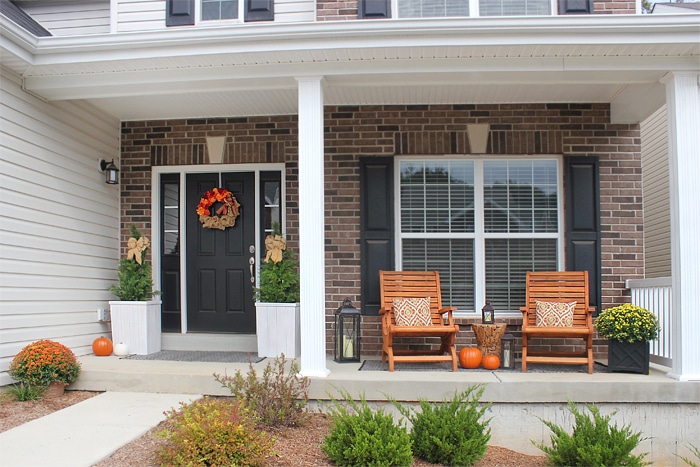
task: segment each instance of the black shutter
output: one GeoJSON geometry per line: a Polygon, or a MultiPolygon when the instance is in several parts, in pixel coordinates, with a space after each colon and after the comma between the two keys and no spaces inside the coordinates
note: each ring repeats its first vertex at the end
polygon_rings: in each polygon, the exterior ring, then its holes
{"type": "Polygon", "coordinates": [[[391,18],[391,4],[390,0],[358,0],[358,18],[362,19],[381,18],[391,18]]]}
{"type": "Polygon", "coordinates": [[[378,270],[394,270],[394,234],[393,191],[393,160],[390,156],[360,159],[360,203],[361,279],[362,313],[368,315],[378,315],[380,304],[379,277],[378,270]]]}
{"type": "Polygon", "coordinates": [[[245,8],[244,19],[246,22],[261,21],[274,21],[274,0],[245,0],[245,8]]]}
{"type": "Polygon", "coordinates": [[[571,15],[594,14],[594,0],[559,0],[559,15],[571,15]]]}
{"type": "Polygon", "coordinates": [[[573,271],[589,271],[590,305],[597,308],[596,312],[600,312],[601,300],[601,239],[600,216],[599,161],[597,157],[565,157],[565,175],[566,197],[565,205],[566,215],[566,269],[573,271]]]}
{"type": "Polygon", "coordinates": [[[195,20],[194,10],[195,6],[195,0],[166,0],[166,26],[172,26],[195,25],[195,20]]]}

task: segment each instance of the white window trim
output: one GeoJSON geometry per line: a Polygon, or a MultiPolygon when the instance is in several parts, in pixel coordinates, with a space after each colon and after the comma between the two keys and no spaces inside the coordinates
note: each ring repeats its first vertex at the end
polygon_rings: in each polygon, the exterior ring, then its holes
{"type": "Polygon", "coordinates": [[[238,0],[238,18],[234,19],[216,20],[202,20],[202,0],[197,0],[195,8],[195,24],[202,27],[209,26],[215,27],[218,26],[227,26],[233,24],[244,23],[244,12],[245,0],[238,0]]]}
{"type": "MultiPolygon", "coordinates": [[[[458,310],[454,315],[468,317],[480,313],[481,305],[486,301],[485,292],[486,285],[485,272],[485,245],[486,239],[498,238],[557,239],[557,268],[561,271],[565,269],[564,194],[564,180],[563,157],[559,155],[514,155],[488,155],[467,156],[446,155],[442,156],[399,156],[394,158],[394,220],[396,240],[395,245],[395,263],[397,271],[402,269],[402,249],[403,239],[414,238],[445,238],[474,239],[474,270],[475,292],[474,297],[476,309],[472,311],[458,310]],[[434,233],[430,234],[416,233],[401,233],[401,210],[400,183],[401,179],[400,166],[401,162],[409,160],[430,161],[460,161],[469,160],[474,161],[474,200],[475,212],[483,212],[484,201],[483,194],[483,169],[484,161],[491,160],[552,160],[556,161],[557,171],[557,195],[558,233],[484,233],[484,215],[475,216],[474,223],[475,233],[434,233]]],[[[521,317],[520,313],[515,310],[503,311],[498,315],[509,317],[521,317]]]]}

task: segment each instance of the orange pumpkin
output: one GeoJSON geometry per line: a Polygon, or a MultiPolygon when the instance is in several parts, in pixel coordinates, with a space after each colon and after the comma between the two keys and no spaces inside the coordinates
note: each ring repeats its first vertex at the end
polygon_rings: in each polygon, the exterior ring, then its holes
{"type": "Polygon", "coordinates": [[[461,349],[459,353],[459,360],[462,367],[468,369],[473,369],[478,368],[481,363],[482,359],[482,354],[480,350],[476,347],[466,347],[461,349]]]}
{"type": "Polygon", "coordinates": [[[109,338],[103,337],[99,337],[93,341],[92,347],[93,353],[97,356],[108,356],[112,354],[113,346],[112,342],[109,338]]]}
{"type": "Polygon", "coordinates": [[[497,370],[500,366],[500,359],[497,355],[493,354],[489,354],[484,356],[482,360],[482,364],[485,369],[492,370],[497,370]]]}

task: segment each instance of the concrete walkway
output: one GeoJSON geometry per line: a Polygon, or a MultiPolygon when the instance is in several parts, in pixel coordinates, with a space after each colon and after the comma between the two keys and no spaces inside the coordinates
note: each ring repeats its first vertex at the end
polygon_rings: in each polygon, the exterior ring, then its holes
{"type": "Polygon", "coordinates": [[[179,403],[197,399],[199,395],[187,394],[170,394],[122,392],[106,392],[61,410],[11,429],[0,434],[0,465],[11,467],[35,467],[52,466],[89,467],[109,456],[120,447],[140,437],[165,418],[164,412],[171,408],[179,407],[179,403]]]}

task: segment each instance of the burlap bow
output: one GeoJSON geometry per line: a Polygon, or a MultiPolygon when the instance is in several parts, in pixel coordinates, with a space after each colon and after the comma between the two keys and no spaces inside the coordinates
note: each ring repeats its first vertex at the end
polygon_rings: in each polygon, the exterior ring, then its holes
{"type": "Polygon", "coordinates": [[[148,238],[141,236],[138,240],[133,237],[129,238],[127,245],[128,250],[127,257],[128,260],[134,259],[138,264],[142,264],[142,254],[150,245],[148,238]]]}
{"type": "Polygon", "coordinates": [[[286,239],[279,235],[268,235],[265,240],[266,254],[264,261],[267,262],[271,259],[275,264],[281,261],[283,257],[283,250],[286,250],[286,239]]]}

